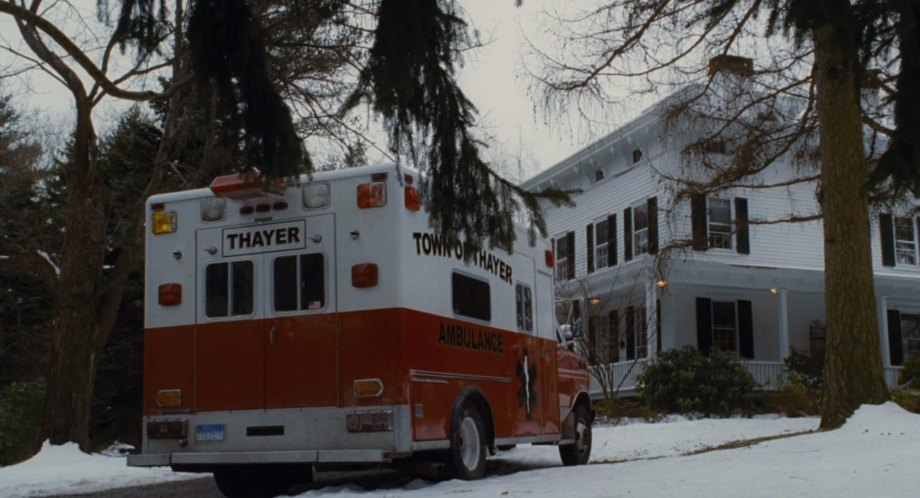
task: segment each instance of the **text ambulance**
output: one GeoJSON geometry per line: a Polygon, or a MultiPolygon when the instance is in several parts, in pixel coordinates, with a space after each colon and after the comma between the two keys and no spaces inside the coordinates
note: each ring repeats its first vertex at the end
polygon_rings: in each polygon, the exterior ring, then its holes
{"type": "Polygon", "coordinates": [[[513,253],[448,244],[429,228],[428,218],[420,203],[415,173],[389,165],[318,173],[270,193],[259,181],[233,175],[217,178],[209,188],[154,196],[147,203],[143,453],[128,458],[131,466],[170,466],[175,470],[213,472],[220,490],[229,497],[281,494],[294,484],[310,480],[314,464],[432,464],[454,478],[473,479],[483,476],[487,450],[524,443],[557,445],[566,466],[588,462],[593,412],[588,392],[589,376],[585,361],[556,339],[552,253],[544,240],[531,247],[522,236],[513,253]]]}

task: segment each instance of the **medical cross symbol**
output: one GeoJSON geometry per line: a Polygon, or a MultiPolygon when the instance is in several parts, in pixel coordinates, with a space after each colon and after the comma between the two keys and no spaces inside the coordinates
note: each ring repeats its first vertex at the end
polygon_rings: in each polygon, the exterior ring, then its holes
{"type": "Polygon", "coordinates": [[[535,381],[537,377],[537,370],[536,365],[530,364],[528,350],[524,348],[522,358],[517,364],[517,375],[521,381],[521,386],[518,392],[518,396],[519,406],[526,407],[526,415],[528,419],[532,418],[532,405],[537,402],[537,393],[535,389],[535,381]]]}

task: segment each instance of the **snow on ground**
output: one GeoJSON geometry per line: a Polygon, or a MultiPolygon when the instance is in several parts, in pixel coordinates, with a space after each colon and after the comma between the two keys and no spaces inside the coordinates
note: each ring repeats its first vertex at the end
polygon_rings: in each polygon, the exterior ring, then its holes
{"type": "MultiPolygon", "coordinates": [[[[455,494],[468,498],[502,496],[552,497],[645,496],[774,497],[918,497],[915,468],[920,456],[920,416],[906,412],[892,402],[881,406],[863,406],[840,430],[797,435],[739,448],[691,454],[697,451],[735,441],[810,431],[818,426],[818,420],[759,417],[751,419],[673,419],[667,422],[595,427],[592,466],[562,467],[555,448],[522,446],[494,457],[511,467],[529,469],[509,475],[492,475],[480,481],[468,482],[455,480],[435,483],[419,479],[400,489],[366,491],[354,485],[326,487],[305,492],[300,497],[332,496],[339,497],[415,496],[422,497],[455,494]]],[[[11,497],[83,492],[197,476],[156,469],[134,469],[125,467],[124,458],[82,454],[72,445],[45,448],[32,460],[0,470],[0,496],[11,497]]]]}

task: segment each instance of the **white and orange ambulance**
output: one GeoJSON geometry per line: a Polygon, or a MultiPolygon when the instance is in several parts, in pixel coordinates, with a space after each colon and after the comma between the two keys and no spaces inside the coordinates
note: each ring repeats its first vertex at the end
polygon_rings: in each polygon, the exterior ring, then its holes
{"type": "Polygon", "coordinates": [[[564,464],[585,464],[590,453],[592,412],[587,364],[559,339],[554,309],[552,253],[544,240],[531,247],[523,235],[512,253],[445,243],[430,227],[417,190],[417,173],[389,165],[316,173],[291,184],[268,188],[260,181],[237,175],[216,178],[209,188],[153,196],[147,202],[143,452],[128,458],[131,466],[169,466],[176,470],[213,472],[220,490],[229,497],[281,494],[294,483],[311,480],[314,464],[410,464],[428,462],[454,478],[473,479],[483,476],[487,451],[523,443],[557,445],[564,464]]]}

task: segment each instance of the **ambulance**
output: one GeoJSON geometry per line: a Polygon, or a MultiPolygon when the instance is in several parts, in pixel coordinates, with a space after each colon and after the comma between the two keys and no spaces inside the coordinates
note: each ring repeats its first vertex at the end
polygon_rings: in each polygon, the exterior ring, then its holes
{"type": "Polygon", "coordinates": [[[522,230],[513,252],[448,243],[432,229],[420,198],[418,173],[392,164],[315,173],[284,184],[265,184],[257,178],[234,174],[216,178],[208,188],[153,196],[147,202],[143,428],[143,452],[128,457],[129,466],[168,466],[177,471],[211,472],[225,496],[273,496],[311,479],[314,468],[393,465],[432,470],[448,478],[477,479],[484,475],[487,454],[522,443],[556,445],[564,465],[586,464],[590,453],[592,414],[587,363],[575,351],[554,314],[553,255],[545,239],[529,245],[522,230]]]}

